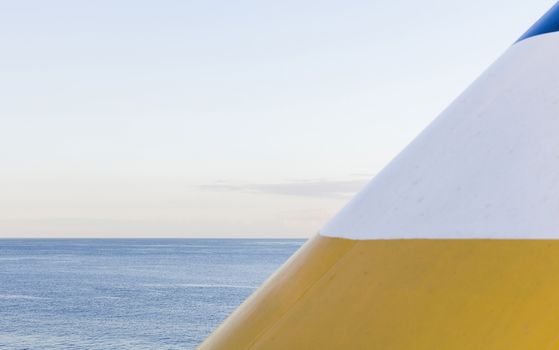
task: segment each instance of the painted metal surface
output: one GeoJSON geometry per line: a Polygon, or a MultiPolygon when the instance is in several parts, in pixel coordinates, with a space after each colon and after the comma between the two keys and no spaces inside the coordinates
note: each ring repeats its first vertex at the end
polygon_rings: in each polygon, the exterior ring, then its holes
{"type": "MultiPolygon", "coordinates": [[[[273,276],[254,294],[242,305],[200,346],[199,350],[218,349],[249,349],[297,304],[306,293],[357,243],[351,240],[340,240],[338,244],[330,244],[330,240],[317,237],[307,243],[273,276]]],[[[291,349],[298,348],[293,343],[291,349]]]]}
{"type": "Polygon", "coordinates": [[[494,350],[559,349],[559,162],[559,33],[555,26],[559,11],[557,6],[533,27],[455,101],[330,222],[234,313],[200,346],[200,350],[350,349],[415,350],[449,349],[456,350],[494,350]]]}
{"type": "Polygon", "coordinates": [[[359,241],[316,236],[277,274],[243,305],[201,346],[200,350],[235,349],[347,349],[418,350],[448,349],[457,350],[496,350],[559,349],[559,240],[381,240],[359,241]]]}
{"type": "Polygon", "coordinates": [[[319,232],[325,236],[358,239],[445,238],[559,238],[559,130],[559,32],[527,39],[514,45],[457,99],[395,159],[382,171],[335,217],[319,232]]]}
{"type": "Polygon", "coordinates": [[[558,3],[553,7],[537,22],[524,34],[519,38],[517,42],[536,36],[559,31],[559,3],[558,3]]]}

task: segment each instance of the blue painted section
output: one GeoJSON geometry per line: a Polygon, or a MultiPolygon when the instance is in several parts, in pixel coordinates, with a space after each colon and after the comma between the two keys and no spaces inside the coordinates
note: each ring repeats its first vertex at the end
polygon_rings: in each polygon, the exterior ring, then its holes
{"type": "Polygon", "coordinates": [[[553,7],[538,21],[523,35],[516,41],[518,42],[528,38],[539,35],[559,31],[559,3],[558,3],[553,7]]]}

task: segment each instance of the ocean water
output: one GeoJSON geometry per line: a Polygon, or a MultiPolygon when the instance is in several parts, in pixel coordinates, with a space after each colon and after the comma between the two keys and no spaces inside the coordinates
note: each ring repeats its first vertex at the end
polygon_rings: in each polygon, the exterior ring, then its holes
{"type": "Polygon", "coordinates": [[[193,349],[233,310],[302,245],[303,240],[272,240],[262,239],[208,240],[202,239],[150,240],[61,240],[0,240],[0,349],[89,349],[193,349]]]}

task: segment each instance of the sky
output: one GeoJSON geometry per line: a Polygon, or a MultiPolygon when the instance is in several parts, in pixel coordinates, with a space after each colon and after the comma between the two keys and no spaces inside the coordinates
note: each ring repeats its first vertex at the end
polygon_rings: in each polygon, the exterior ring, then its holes
{"type": "Polygon", "coordinates": [[[1,1],[0,29],[0,237],[310,237],[335,213],[551,6],[555,1],[475,0],[466,2],[382,0],[184,1],[105,0],[1,1]]]}

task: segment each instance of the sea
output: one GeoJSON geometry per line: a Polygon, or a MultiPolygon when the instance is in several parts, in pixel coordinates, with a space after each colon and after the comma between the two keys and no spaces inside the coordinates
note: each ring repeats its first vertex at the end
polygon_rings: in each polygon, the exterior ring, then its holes
{"type": "Polygon", "coordinates": [[[20,240],[2,239],[0,243],[0,350],[96,349],[195,349],[218,325],[303,244],[305,240],[277,239],[31,239],[20,240]]]}

